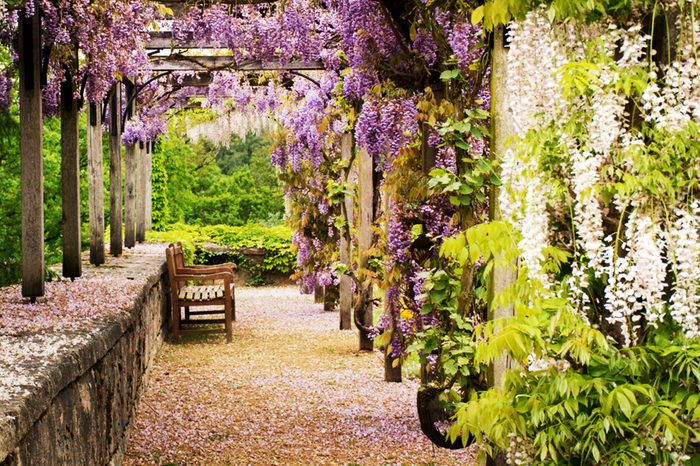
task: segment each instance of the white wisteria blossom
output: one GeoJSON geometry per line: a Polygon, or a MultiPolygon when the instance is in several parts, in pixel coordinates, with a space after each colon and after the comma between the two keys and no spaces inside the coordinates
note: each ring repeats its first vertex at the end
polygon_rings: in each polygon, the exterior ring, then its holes
{"type": "Polygon", "coordinates": [[[603,237],[603,223],[597,187],[600,180],[600,169],[603,162],[603,156],[599,153],[592,153],[588,151],[580,151],[573,149],[571,156],[573,174],[572,185],[576,201],[574,216],[577,237],[580,241],[580,247],[585,253],[588,260],[588,265],[598,277],[602,272],[602,254],[604,246],[603,237]]]}
{"type": "Polygon", "coordinates": [[[641,215],[634,211],[630,216],[626,224],[625,238],[620,255],[616,254],[612,245],[606,250],[608,282],[605,292],[606,301],[605,306],[609,313],[608,322],[619,326],[626,347],[637,343],[637,332],[641,327],[642,317],[650,324],[655,325],[662,320],[665,312],[665,304],[664,297],[666,273],[666,264],[664,258],[665,242],[658,222],[647,215],[641,215]]]}
{"type": "Polygon", "coordinates": [[[669,247],[672,258],[673,268],[675,275],[675,282],[673,288],[673,293],[670,300],[671,316],[676,323],[681,327],[688,338],[700,336],[700,218],[697,213],[697,201],[693,213],[678,208],[675,213],[676,218],[671,226],[669,234],[669,247]]]}
{"type": "Polygon", "coordinates": [[[507,85],[513,121],[518,135],[523,136],[536,125],[549,123],[556,115],[558,110],[562,112],[565,107],[557,77],[557,70],[567,62],[563,49],[552,33],[552,27],[544,15],[539,11],[529,13],[523,21],[512,24],[510,31],[510,46],[507,85]]]}

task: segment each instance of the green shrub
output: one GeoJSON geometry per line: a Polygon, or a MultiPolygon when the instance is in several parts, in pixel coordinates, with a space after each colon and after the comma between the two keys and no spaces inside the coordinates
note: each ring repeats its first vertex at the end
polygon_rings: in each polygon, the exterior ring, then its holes
{"type": "MultiPolygon", "coordinates": [[[[259,272],[274,272],[286,274],[292,273],[296,262],[296,257],[292,242],[292,232],[289,228],[282,226],[269,227],[253,224],[242,226],[231,226],[221,225],[200,227],[181,224],[171,225],[167,231],[157,232],[148,232],[147,237],[148,241],[168,243],[180,241],[183,245],[183,249],[187,262],[211,261],[218,262],[230,260],[237,263],[242,267],[246,267],[241,251],[248,248],[259,248],[266,252],[259,272]],[[231,247],[233,251],[228,258],[202,257],[202,250],[201,245],[209,242],[231,247]]],[[[207,251],[208,256],[217,255],[207,251]]]]}

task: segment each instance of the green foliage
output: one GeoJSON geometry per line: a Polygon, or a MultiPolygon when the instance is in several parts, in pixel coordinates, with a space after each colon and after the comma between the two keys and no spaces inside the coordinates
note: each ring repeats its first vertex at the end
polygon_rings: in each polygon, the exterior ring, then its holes
{"type": "Polygon", "coordinates": [[[265,256],[262,266],[262,271],[273,271],[283,273],[291,273],[296,263],[296,256],[291,243],[292,233],[289,228],[282,226],[268,227],[255,224],[249,224],[242,227],[236,227],[228,228],[220,226],[209,227],[205,230],[215,243],[231,246],[235,249],[256,248],[265,250],[265,256]]]}
{"type": "Polygon", "coordinates": [[[214,243],[231,247],[234,252],[233,261],[242,266],[247,266],[243,262],[243,253],[246,248],[258,248],[264,250],[264,257],[260,269],[260,274],[267,272],[274,272],[288,274],[292,272],[296,263],[296,255],[291,242],[292,234],[291,230],[283,226],[269,227],[253,224],[237,227],[222,225],[200,227],[181,224],[176,224],[161,232],[148,232],[146,237],[150,241],[168,243],[180,241],[183,245],[186,260],[190,262],[200,262],[205,258],[197,256],[202,250],[200,246],[204,243],[214,243]]]}
{"type": "Polygon", "coordinates": [[[250,134],[243,140],[232,134],[229,146],[216,146],[204,141],[193,144],[185,134],[187,129],[198,120],[209,118],[208,114],[189,112],[186,116],[174,118],[167,135],[157,147],[158,156],[154,158],[154,226],[161,229],[170,223],[179,222],[194,225],[214,225],[221,224],[241,226],[247,223],[279,223],[284,212],[284,199],[274,169],[269,162],[269,148],[271,144],[269,138],[250,134]]]}
{"type": "MultiPolygon", "coordinates": [[[[436,309],[450,314],[449,326],[424,332],[413,348],[426,355],[439,350],[438,365],[446,377],[455,380],[458,392],[452,403],[457,412],[450,434],[451,439],[475,438],[478,443],[486,442],[484,452],[491,454],[497,451],[524,454],[529,464],[680,464],[683,454],[697,454],[700,435],[700,343],[680,345],[680,340],[664,339],[655,344],[625,349],[618,348],[599,330],[593,327],[572,309],[563,289],[547,295],[521,271],[516,282],[493,298],[493,306],[512,305],[516,314],[507,320],[478,321],[457,311],[460,267],[475,267],[476,260],[485,279],[494,268],[511,266],[518,255],[514,233],[506,223],[494,222],[474,227],[445,241],[440,251],[441,257],[450,258],[449,267],[426,274],[426,313],[436,309]],[[488,367],[505,354],[515,367],[507,372],[501,386],[485,390],[481,382],[488,367]]],[[[552,250],[545,254],[551,270],[560,270],[569,257],[564,251],[552,250]]]]}
{"type": "Polygon", "coordinates": [[[152,153],[152,225],[154,230],[161,231],[166,227],[170,212],[168,196],[168,173],[166,169],[166,163],[164,153],[156,148],[152,153]]]}
{"type": "MultiPolygon", "coordinates": [[[[552,247],[544,248],[543,268],[552,279],[548,289],[528,277],[521,265],[514,284],[494,296],[491,306],[513,308],[514,317],[461,326],[461,314],[453,315],[450,330],[439,335],[445,348],[461,348],[461,354],[448,349],[443,367],[484,370],[505,356],[512,364],[497,388],[462,391],[450,438],[472,439],[484,445],[484,453],[504,452],[512,459],[519,453],[522,464],[695,464],[700,458],[700,341],[686,339],[671,318],[654,326],[639,322],[638,346],[624,348],[607,312],[603,291],[609,279],[589,273],[585,291],[592,305],[582,311],[568,289],[573,259],[582,270],[587,267],[571,217],[575,200],[568,183],[571,164],[569,144],[577,144],[579,150],[592,150],[588,127],[595,117],[591,98],[610,91],[629,103],[629,119],[623,123],[638,144],[612,146],[603,165],[600,181],[595,188],[605,220],[603,235],[612,240],[614,254],[624,254],[625,224],[631,211],[658,212],[658,222],[670,221],[674,209],[697,198],[699,174],[700,133],[694,121],[670,131],[640,117],[642,91],[657,79],[644,63],[623,69],[601,50],[600,41],[594,40],[584,46],[585,54],[558,70],[563,97],[568,101],[567,111],[553,121],[543,121],[513,146],[524,168],[547,182],[552,247]],[[614,198],[623,206],[614,207],[614,198]]],[[[454,310],[456,284],[454,271],[477,260],[484,260],[483,274],[488,276],[489,258],[518,251],[513,245],[496,244],[494,249],[473,248],[468,233],[447,240],[441,252],[454,258],[449,267],[431,272],[427,282],[429,305],[454,310]]],[[[629,7],[644,2],[553,2],[548,2],[551,21],[563,18],[595,19],[597,15],[625,13],[629,7]]],[[[436,172],[432,186],[446,191],[456,181],[436,172]]],[[[488,5],[527,3],[489,1],[488,5]]],[[[674,279],[669,269],[669,289],[674,279]]]]}
{"type": "Polygon", "coordinates": [[[654,4],[651,0],[583,0],[579,1],[565,0],[488,0],[484,4],[472,9],[471,20],[473,24],[481,23],[487,32],[500,25],[504,25],[514,19],[522,19],[528,12],[540,7],[546,8],[549,21],[564,21],[575,19],[590,21],[596,21],[608,16],[613,16],[619,18],[625,18],[629,16],[635,7],[654,4]]]}
{"type": "Polygon", "coordinates": [[[488,437],[490,445],[501,451],[512,451],[514,447],[529,453],[532,462],[540,464],[678,464],[682,453],[697,453],[696,445],[700,438],[700,412],[698,408],[700,375],[700,345],[676,346],[649,346],[620,350],[611,345],[600,331],[594,329],[572,312],[563,300],[554,307],[530,308],[528,315],[516,315],[498,333],[485,328],[482,338],[475,342],[477,362],[486,363],[504,352],[516,362],[529,355],[542,361],[541,368],[526,370],[515,368],[507,373],[502,387],[477,393],[459,408],[451,433],[453,438],[475,436],[478,442],[488,437]],[[517,434],[522,440],[515,446],[511,433],[517,434]]]}

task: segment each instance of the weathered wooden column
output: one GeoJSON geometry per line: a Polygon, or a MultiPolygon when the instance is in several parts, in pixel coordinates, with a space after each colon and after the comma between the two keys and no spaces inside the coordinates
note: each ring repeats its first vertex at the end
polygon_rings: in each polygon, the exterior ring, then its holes
{"type": "MultiPolygon", "coordinates": [[[[124,194],[125,198],[124,207],[124,245],[128,248],[134,248],[136,241],[135,235],[136,229],[136,144],[125,144],[124,159],[124,194]]],[[[126,109],[128,119],[133,115],[135,107],[135,103],[132,98],[134,90],[130,84],[127,88],[126,99],[132,101],[130,107],[126,109]]]]}
{"type": "Polygon", "coordinates": [[[316,281],[314,285],[314,303],[319,304],[323,304],[324,302],[324,287],[317,282],[319,281],[316,281]]]}
{"type": "Polygon", "coordinates": [[[22,238],[21,242],[22,260],[22,295],[33,299],[44,295],[44,227],[42,141],[43,120],[40,76],[41,72],[41,51],[40,16],[38,11],[28,19],[23,8],[19,13],[18,38],[19,75],[20,139],[21,167],[21,198],[22,238]]]}
{"type": "Polygon", "coordinates": [[[104,189],[103,166],[101,104],[88,103],[87,116],[87,142],[88,164],[89,216],[90,246],[90,264],[101,265],[105,262],[104,243],[105,230],[104,221],[104,189]]]}
{"type": "MultiPolygon", "coordinates": [[[[503,26],[494,30],[494,48],[492,52],[491,77],[491,156],[496,159],[501,158],[506,147],[506,142],[515,132],[509,102],[507,87],[508,64],[507,59],[507,50],[504,46],[503,26]]],[[[494,268],[490,277],[489,290],[489,302],[493,300],[494,296],[514,283],[516,279],[515,270],[510,268],[494,268]]],[[[506,370],[511,366],[511,361],[504,355],[491,366],[490,381],[491,386],[499,386],[506,370]]],[[[492,187],[490,193],[490,219],[495,220],[501,219],[501,214],[498,203],[498,187],[492,187]]],[[[511,317],[514,309],[510,306],[498,306],[493,309],[489,306],[490,310],[489,320],[511,317]]],[[[488,460],[488,464],[500,466],[508,464],[503,454],[488,460]]]]}
{"type": "Polygon", "coordinates": [[[146,192],[147,188],[146,179],[146,151],[144,142],[139,142],[136,151],[136,242],[145,242],[146,208],[146,192]]]}
{"type": "MultiPolygon", "coordinates": [[[[385,382],[402,382],[402,371],[400,358],[395,358],[392,354],[391,342],[393,341],[396,331],[397,331],[392,318],[391,337],[387,346],[384,350],[384,376],[385,382]]],[[[383,310],[385,315],[391,313],[390,305],[391,293],[387,290],[384,295],[383,310]]],[[[391,212],[393,209],[393,200],[387,199],[384,206],[385,212],[391,212]]],[[[388,237],[388,223],[385,227],[385,231],[388,237]]]]}
{"type": "Polygon", "coordinates": [[[152,163],[153,141],[149,141],[146,146],[146,186],[145,209],[145,228],[147,232],[152,229],[152,169],[153,171],[152,163]]]}
{"type": "Polygon", "coordinates": [[[122,105],[121,92],[121,86],[118,82],[113,88],[110,100],[109,142],[110,154],[110,253],[114,256],[122,255],[123,249],[122,222],[122,156],[121,133],[121,109],[122,105]]]}
{"type": "MultiPolygon", "coordinates": [[[[340,330],[350,330],[352,321],[352,303],[353,299],[352,280],[349,276],[345,275],[340,277],[339,290],[339,295],[340,330]]],[[[352,242],[347,239],[345,235],[341,235],[340,244],[340,262],[344,264],[348,269],[352,269],[352,242]]],[[[341,149],[342,159],[348,163],[352,161],[354,146],[352,133],[347,133],[342,136],[341,143],[341,149]]],[[[354,204],[352,195],[346,195],[344,202],[347,215],[347,219],[351,231],[354,220],[353,205],[354,204]]],[[[352,181],[352,175],[353,171],[351,168],[351,175],[348,181],[352,181]]]]}
{"type": "MultiPolygon", "coordinates": [[[[369,262],[369,251],[372,247],[374,237],[372,229],[374,217],[374,168],[372,158],[364,148],[360,148],[358,154],[358,180],[359,202],[359,235],[358,248],[360,269],[367,269],[369,262]]],[[[371,284],[363,287],[358,298],[363,303],[359,318],[361,324],[368,327],[373,324],[373,306],[371,301],[373,297],[373,287],[371,284]]],[[[373,341],[366,332],[359,331],[359,350],[373,351],[373,341]]]]}
{"type": "Polygon", "coordinates": [[[78,103],[76,99],[72,73],[78,69],[77,47],[71,70],[67,70],[65,80],[61,83],[60,96],[61,143],[61,187],[62,207],[63,245],[62,273],[64,277],[73,279],[82,275],[81,252],[80,184],[79,149],[79,114],[78,103]]]}

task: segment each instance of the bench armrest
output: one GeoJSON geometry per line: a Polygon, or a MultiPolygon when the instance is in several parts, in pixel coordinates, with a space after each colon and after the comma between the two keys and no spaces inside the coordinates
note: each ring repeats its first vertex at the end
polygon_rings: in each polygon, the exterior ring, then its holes
{"type": "Polygon", "coordinates": [[[228,271],[223,271],[212,273],[179,273],[179,271],[174,274],[173,279],[178,281],[193,280],[227,280],[233,283],[233,274],[230,270],[228,271]]]}
{"type": "Polygon", "coordinates": [[[187,266],[179,267],[177,270],[178,273],[196,274],[203,274],[221,272],[231,272],[237,270],[237,266],[234,264],[222,264],[220,265],[205,265],[187,266]]]}

